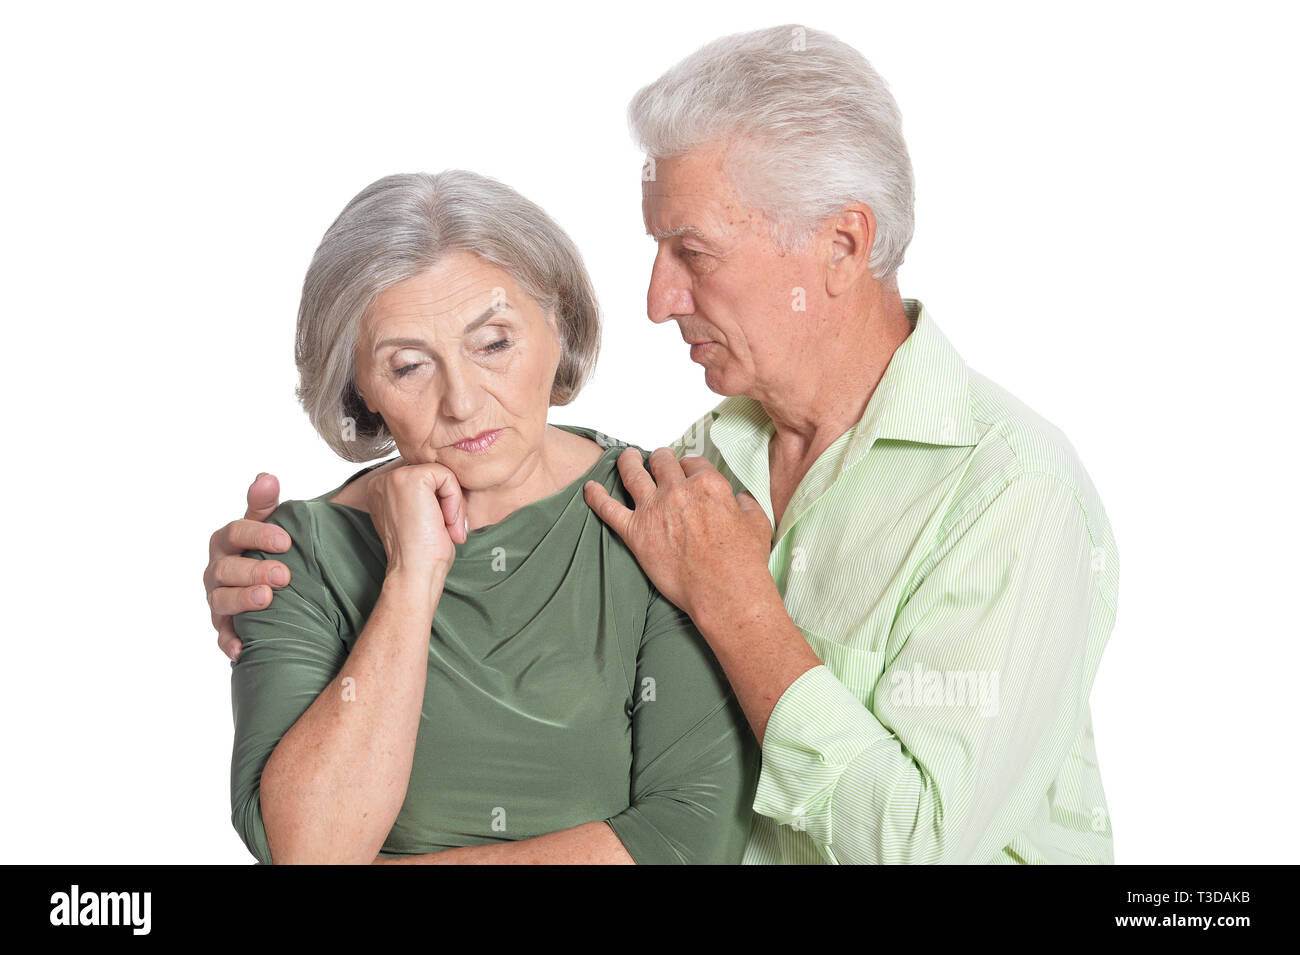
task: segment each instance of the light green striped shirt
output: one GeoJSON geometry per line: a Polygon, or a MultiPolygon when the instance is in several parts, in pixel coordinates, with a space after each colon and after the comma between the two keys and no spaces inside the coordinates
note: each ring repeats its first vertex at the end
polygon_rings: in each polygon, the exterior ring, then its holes
{"type": "MultiPolygon", "coordinates": [[[[1088,701],[1093,678],[1115,619],[1119,565],[1114,539],[1098,495],[1066,436],[1008,393],[967,366],[916,299],[903,300],[913,331],[894,354],[861,419],[827,448],[802,479],[780,521],[769,565],[790,616],[823,663],[800,676],[777,701],[766,730],[746,863],[1113,863],[1111,827],[1094,747],[1088,701]]],[[[677,454],[703,454],[740,490],[749,491],[772,519],[767,449],[774,425],[756,399],[727,397],[674,444],[677,454]]]]}

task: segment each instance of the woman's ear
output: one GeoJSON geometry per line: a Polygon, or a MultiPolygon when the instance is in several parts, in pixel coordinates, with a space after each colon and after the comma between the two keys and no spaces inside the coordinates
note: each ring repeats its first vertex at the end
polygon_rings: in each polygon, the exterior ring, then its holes
{"type": "Polygon", "coordinates": [[[551,310],[546,313],[546,320],[553,334],[556,345],[561,356],[563,353],[563,337],[555,310],[551,310]]]}
{"type": "Polygon", "coordinates": [[[555,382],[559,375],[560,368],[564,359],[564,346],[562,333],[559,326],[557,314],[553,309],[546,313],[546,321],[553,334],[553,340],[555,352],[554,372],[551,377],[551,384],[548,393],[548,408],[554,405],[555,382]]]}
{"type": "Polygon", "coordinates": [[[363,404],[369,413],[375,416],[382,422],[383,419],[374,403],[367,398],[364,392],[358,388],[357,392],[363,404]]]}

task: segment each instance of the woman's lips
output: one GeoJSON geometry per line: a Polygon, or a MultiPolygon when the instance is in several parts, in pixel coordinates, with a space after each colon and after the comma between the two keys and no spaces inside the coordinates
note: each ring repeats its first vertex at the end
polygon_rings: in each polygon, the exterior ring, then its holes
{"type": "Polygon", "coordinates": [[[483,452],[490,448],[501,433],[502,429],[484,432],[470,439],[455,443],[452,447],[463,452],[472,454],[483,452]]]}

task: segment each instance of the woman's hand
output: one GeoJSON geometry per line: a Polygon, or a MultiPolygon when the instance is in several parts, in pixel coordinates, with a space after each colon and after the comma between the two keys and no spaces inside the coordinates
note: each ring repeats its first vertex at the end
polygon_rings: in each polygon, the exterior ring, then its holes
{"type": "Polygon", "coordinates": [[[431,627],[446,576],[455,558],[455,543],[464,543],[467,535],[467,514],[461,489],[451,470],[440,464],[414,464],[375,472],[364,489],[368,512],[389,557],[385,583],[361,633],[337,674],[279,741],[267,761],[259,782],[258,799],[272,862],[369,863],[378,855],[403,805],[411,775],[426,683],[431,627]]]}
{"type": "Polygon", "coordinates": [[[444,464],[407,464],[375,476],[367,489],[367,509],[388,555],[387,576],[404,582],[434,585],[439,589],[455,558],[455,544],[465,542],[468,531],[467,514],[462,491],[454,474],[444,464]]]}

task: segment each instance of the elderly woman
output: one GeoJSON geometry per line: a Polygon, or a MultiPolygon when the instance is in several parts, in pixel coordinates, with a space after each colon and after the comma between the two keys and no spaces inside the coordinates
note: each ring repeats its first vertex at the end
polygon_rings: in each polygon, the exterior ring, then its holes
{"type": "Polygon", "coordinates": [[[266,608],[234,617],[243,650],[231,667],[235,731],[231,784],[233,826],[263,863],[426,861],[738,862],[749,826],[758,750],[720,668],[689,618],[656,592],[629,551],[582,500],[583,483],[593,479],[631,506],[614,462],[625,445],[585,427],[548,425],[548,407],[571,401],[593,367],[599,340],[598,306],[572,241],[541,209],[494,180],[461,171],[383,177],[356,196],[327,231],[306,275],[297,328],[298,394],[321,437],[344,459],[367,462],[395,448],[401,456],[363,470],[318,498],[283,502],[269,519],[293,538],[287,554],[245,553],[286,563],[292,577],[266,608]]]}

